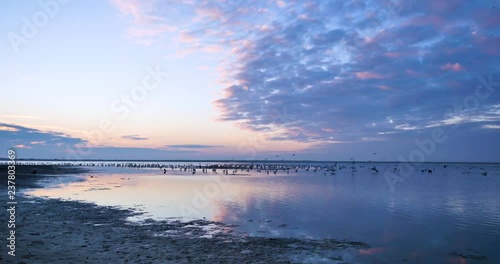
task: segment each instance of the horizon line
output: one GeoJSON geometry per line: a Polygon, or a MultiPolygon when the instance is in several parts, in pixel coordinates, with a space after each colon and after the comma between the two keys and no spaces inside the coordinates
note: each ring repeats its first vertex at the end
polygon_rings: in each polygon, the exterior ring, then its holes
{"type": "MultiPolygon", "coordinates": [[[[165,160],[151,159],[84,159],[80,160],[70,159],[47,159],[25,158],[20,159],[14,159],[17,161],[48,161],[71,162],[244,162],[248,163],[259,162],[269,162],[304,163],[306,162],[311,163],[399,163],[422,164],[426,163],[437,164],[445,164],[443,163],[454,164],[500,164],[500,161],[493,161],[489,162],[483,161],[420,161],[416,162],[402,161],[383,161],[361,160],[358,161],[354,160],[248,160],[226,159],[169,159],[165,160]]],[[[0,157],[0,161],[8,161],[11,159],[0,157]]]]}

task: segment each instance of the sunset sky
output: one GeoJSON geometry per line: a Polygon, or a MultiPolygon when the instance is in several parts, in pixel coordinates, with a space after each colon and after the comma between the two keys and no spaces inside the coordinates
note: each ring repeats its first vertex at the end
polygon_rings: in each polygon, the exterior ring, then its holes
{"type": "Polygon", "coordinates": [[[500,1],[430,0],[315,1],[205,0],[145,0],[71,1],[65,0],[3,1],[0,10],[0,93],[0,157],[6,157],[9,147],[17,150],[18,158],[95,159],[230,159],[309,160],[454,161],[500,161],[500,1]]]}

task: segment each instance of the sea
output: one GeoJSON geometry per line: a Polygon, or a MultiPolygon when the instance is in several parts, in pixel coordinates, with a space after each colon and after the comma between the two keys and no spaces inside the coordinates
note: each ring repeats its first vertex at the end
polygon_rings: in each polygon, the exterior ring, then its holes
{"type": "MultiPolygon", "coordinates": [[[[89,169],[87,173],[44,178],[40,181],[44,188],[24,190],[27,195],[95,203],[99,205],[126,208],[143,213],[128,220],[141,223],[144,219],[189,221],[193,219],[204,219],[228,224],[239,234],[247,236],[276,237],[292,237],[304,239],[342,239],[365,242],[371,248],[359,250],[350,258],[353,263],[500,263],[500,164],[354,162],[276,162],[256,161],[252,162],[162,161],[74,161],[63,164],[89,169]]],[[[31,161],[38,164],[61,164],[61,162],[31,161]]]]}

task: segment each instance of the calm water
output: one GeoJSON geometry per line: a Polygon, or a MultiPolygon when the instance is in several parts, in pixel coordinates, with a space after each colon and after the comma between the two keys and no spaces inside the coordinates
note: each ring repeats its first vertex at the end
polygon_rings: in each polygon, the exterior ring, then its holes
{"type": "Polygon", "coordinates": [[[414,170],[404,182],[396,183],[392,192],[385,176],[387,172],[392,172],[399,164],[379,163],[350,163],[333,174],[320,168],[316,171],[304,169],[273,172],[239,171],[234,175],[224,175],[222,171],[203,173],[199,168],[196,173],[168,169],[166,174],[158,168],[98,168],[98,172],[75,176],[79,181],[52,183],[45,188],[32,191],[31,195],[90,201],[102,205],[124,206],[145,212],[144,217],[159,219],[178,217],[184,219],[201,218],[239,225],[235,229],[253,236],[315,238],[334,238],[364,241],[373,247],[368,250],[360,250],[352,261],[363,263],[399,263],[406,259],[408,263],[500,263],[500,253],[498,249],[500,242],[500,164],[446,164],[416,164],[414,170]],[[473,260],[450,255],[454,251],[464,255],[486,256],[487,260],[473,260]],[[379,173],[369,170],[375,166],[379,173]]]}

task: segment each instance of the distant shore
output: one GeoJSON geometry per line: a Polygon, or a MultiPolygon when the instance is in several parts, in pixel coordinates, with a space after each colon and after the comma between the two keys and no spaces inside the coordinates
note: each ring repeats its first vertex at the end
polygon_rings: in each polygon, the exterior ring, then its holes
{"type": "MultiPolygon", "coordinates": [[[[386,160],[382,161],[378,160],[291,160],[281,159],[247,160],[237,160],[233,159],[229,160],[225,159],[219,160],[154,160],[132,159],[96,159],[74,160],[43,159],[17,159],[18,162],[26,163],[35,162],[53,162],[57,163],[88,162],[96,162],[94,163],[103,162],[167,162],[176,163],[180,162],[187,163],[191,162],[194,163],[201,162],[208,163],[206,162],[221,163],[311,163],[313,164],[324,163],[384,163],[382,164],[391,163],[407,163],[404,161],[392,161],[386,160]]],[[[495,164],[500,165],[500,161],[432,161],[416,162],[410,162],[413,164],[495,164]]],[[[0,162],[4,161],[5,162],[9,160],[6,158],[0,158],[0,162]]]]}
{"type": "MultiPolygon", "coordinates": [[[[327,261],[331,263],[342,262],[342,250],[351,250],[355,251],[370,247],[362,242],[327,239],[321,240],[302,240],[294,238],[275,238],[249,237],[231,232],[230,227],[225,224],[201,220],[197,220],[186,223],[178,221],[158,221],[148,220],[142,224],[128,222],[126,218],[138,214],[132,211],[110,207],[103,207],[88,203],[29,197],[18,192],[16,218],[16,247],[15,256],[8,255],[6,246],[1,246],[0,263],[175,263],[302,263],[312,259],[327,261]],[[208,232],[207,227],[213,229],[208,232]]],[[[45,175],[59,175],[85,173],[87,169],[78,167],[36,166],[16,166],[16,184],[18,189],[39,187],[37,181],[45,175]]],[[[1,185],[6,191],[7,166],[0,166],[1,185]]],[[[0,199],[4,213],[8,208],[6,195],[2,195],[0,199]]],[[[6,222],[8,216],[5,212],[2,216],[2,222],[6,222]]],[[[9,235],[2,230],[2,238],[9,235]]]]}

